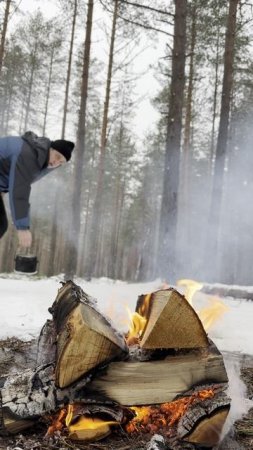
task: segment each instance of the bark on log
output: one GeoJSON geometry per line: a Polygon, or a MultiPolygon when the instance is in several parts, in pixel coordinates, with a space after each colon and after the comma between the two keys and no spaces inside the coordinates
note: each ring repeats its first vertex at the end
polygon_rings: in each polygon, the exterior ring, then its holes
{"type": "Polygon", "coordinates": [[[208,447],[212,447],[218,444],[224,424],[228,415],[230,407],[230,400],[224,391],[215,394],[215,397],[204,401],[200,404],[194,405],[186,412],[180,420],[177,429],[177,433],[180,438],[188,442],[208,447]]]}
{"type": "Polygon", "coordinates": [[[38,341],[37,350],[37,367],[49,364],[55,364],[56,359],[56,355],[57,345],[56,347],[57,339],[57,335],[55,323],[51,320],[47,320],[43,327],[42,327],[38,341]]]}
{"type": "Polygon", "coordinates": [[[201,322],[197,314],[182,294],[171,288],[157,291],[151,294],[140,296],[137,303],[136,312],[147,319],[147,323],[142,335],[140,344],[142,348],[196,348],[208,346],[208,338],[201,322]]]}
{"type": "Polygon", "coordinates": [[[81,390],[91,378],[85,376],[81,381],[76,383],[67,389],[56,389],[54,378],[54,365],[40,366],[37,370],[28,369],[22,373],[9,375],[7,378],[2,378],[0,386],[1,390],[1,394],[0,417],[2,417],[1,423],[0,432],[9,432],[14,433],[31,426],[30,420],[36,419],[50,412],[54,412],[68,403],[76,401],[81,401],[83,398],[81,390]]]}

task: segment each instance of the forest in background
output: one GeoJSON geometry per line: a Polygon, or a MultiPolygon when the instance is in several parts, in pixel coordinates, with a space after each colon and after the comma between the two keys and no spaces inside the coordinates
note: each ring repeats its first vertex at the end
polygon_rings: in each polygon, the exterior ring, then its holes
{"type": "MultiPolygon", "coordinates": [[[[71,137],[76,143],[73,162],[33,185],[31,199],[32,230],[34,237],[33,251],[39,259],[39,274],[49,276],[63,272],[65,276],[104,277],[133,281],[150,280],[159,277],[170,283],[181,277],[235,284],[253,284],[251,257],[253,250],[252,230],[253,220],[252,198],[253,194],[253,132],[252,125],[253,91],[252,39],[253,33],[253,4],[242,0],[178,0],[174,1],[146,0],[54,0],[59,13],[48,20],[40,9],[24,16],[19,11],[19,1],[0,0],[1,41],[0,48],[0,136],[15,135],[30,130],[50,138],[54,129],[59,131],[51,139],[71,137]],[[150,100],[159,112],[160,118],[140,143],[135,135],[134,126],[136,103],[136,74],[133,67],[138,66],[138,49],[141,42],[157,45],[161,36],[166,36],[164,57],[152,62],[154,73],[160,84],[160,93],[150,100]],[[92,52],[96,2],[103,8],[104,21],[101,25],[101,38],[107,46],[106,62],[101,60],[92,52]],[[9,19],[17,15],[17,24],[13,31],[9,19]]],[[[10,227],[0,244],[0,272],[12,272],[17,244],[14,229],[10,227]]]]}

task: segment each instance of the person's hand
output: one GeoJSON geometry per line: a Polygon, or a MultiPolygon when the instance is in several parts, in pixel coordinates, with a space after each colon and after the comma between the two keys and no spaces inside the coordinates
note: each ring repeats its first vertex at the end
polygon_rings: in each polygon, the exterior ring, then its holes
{"type": "Polygon", "coordinates": [[[19,245],[20,247],[25,248],[30,248],[32,244],[32,235],[30,231],[31,230],[17,230],[19,245]]]}

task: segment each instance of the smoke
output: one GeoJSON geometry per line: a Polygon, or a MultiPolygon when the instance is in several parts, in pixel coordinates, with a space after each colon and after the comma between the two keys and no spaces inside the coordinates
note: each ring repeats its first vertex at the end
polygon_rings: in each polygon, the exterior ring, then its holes
{"type": "Polygon", "coordinates": [[[187,198],[183,199],[180,207],[177,239],[178,255],[178,276],[205,280],[211,282],[220,282],[230,284],[252,284],[252,275],[249,269],[251,255],[253,250],[251,233],[253,222],[252,208],[249,207],[253,192],[252,177],[246,163],[251,167],[252,157],[252,150],[246,147],[233,150],[233,161],[228,160],[223,177],[221,212],[215,210],[211,211],[212,180],[204,163],[198,162],[193,170],[190,191],[187,198]]]}
{"type": "Polygon", "coordinates": [[[222,433],[221,440],[221,444],[219,447],[220,450],[225,449],[230,449],[237,450],[245,448],[234,441],[233,437],[235,420],[236,421],[240,419],[248,413],[249,409],[253,407],[253,401],[247,398],[247,388],[240,376],[240,362],[234,359],[230,356],[225,356],[224,361],[228,376],[229,382],[228,389],[227,393],[231,400],[231,405],[229,413],[224,427],[222,433]]]}

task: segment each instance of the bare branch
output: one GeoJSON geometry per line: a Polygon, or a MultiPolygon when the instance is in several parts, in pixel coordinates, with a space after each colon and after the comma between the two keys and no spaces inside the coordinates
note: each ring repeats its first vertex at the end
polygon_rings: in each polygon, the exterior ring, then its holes
{"type": "Polygon", "coordinates": [[[148,10],[154,12],[158,12],[156,13],[167,15],[174,18],[174,14],[167,11],[154,8],[146,5],[142,5],[138,3],[129,1],[127,0],[121,0],[121,3],[124,3],[133,6],[148,10]]]}
{"type": "MultiPolygon", "coordinates": [[[[141,27],[145,29],[162,33],[171,37],[174,35],[163,30],[152,27],[150,25],[146,25],[132,20],[125,18],[127,17],[122,16],[119,14],[117,14],[118,17],[128,23],[141,27]]],[[[99,1],[106,11],[107,11],[111,13],[113,12],[106,6],[102,0],[99,0],[99,1]]],[[[126,0],[122,0],[120,1],[124,1],[126,0]]]]}
{"type": "Polygon", "coordinates": [[[126,18],[125,17],[118,14],[118,17],[125,21],[126,22],[130,23],[134,25],[139,26],[145,29],[154,31],[162,33],[171,37],[173,37],[173,34],[167,32],[163,30],[152,27],[150,25],[146,25],[126,18]]]}

